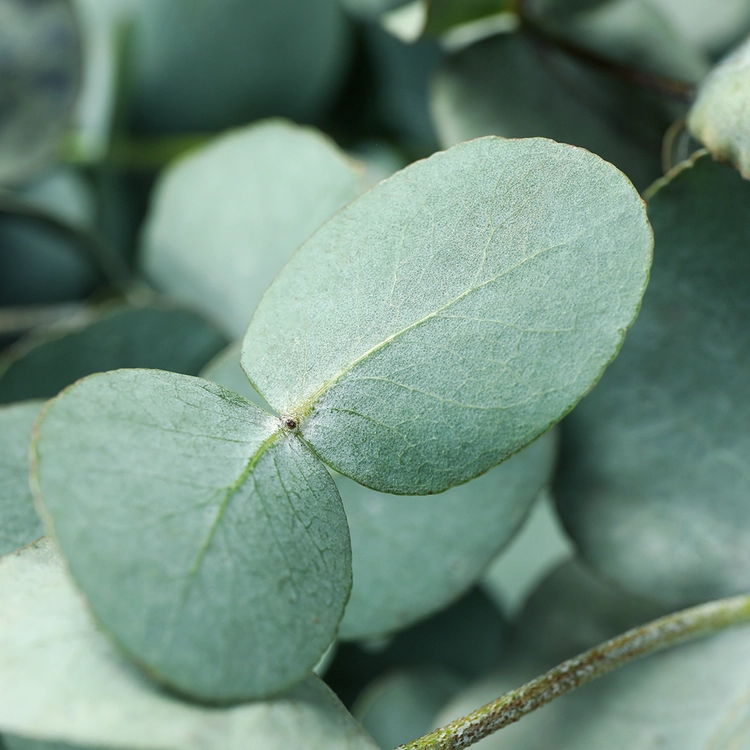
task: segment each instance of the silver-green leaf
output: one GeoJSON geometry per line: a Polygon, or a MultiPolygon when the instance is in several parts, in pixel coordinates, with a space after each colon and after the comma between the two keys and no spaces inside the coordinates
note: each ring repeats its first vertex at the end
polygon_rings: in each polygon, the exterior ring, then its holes
{"type": "Polygon", "coordinates": [[[305,677],[333,639],[351,587],[351,561],[348,531],[341,501],[328,472],[297,436],[277,419],[232,392],[197,378],[154,370],[121,370],[87,377],[50,402],[36,431],[34,481],[48,528],[57,539],[74,578],[88,598],[93,613],[118,644],[154,677],[177,691],[206,700],[225,701],[248,699],[276,693],[305,677]]]}
{"type": "Polygon", "coordinates": [[[136,750],[231,750],[304,748],[308,750],[375,750],[375,745],[324,684],[312,675],[292,690],[271,700],[228,708],[208,707],[180,700],[150,683],[117,652],[91,619],[84,602],[66,575],[64,563],[47,539],[0,561],[0,732],[33,739],[77,745],[136,750]]]}
{"type": "Polygon", "coordinates": [[[715,157],[735,165],[746,179],[750,179],[750,38],[711,71],[701,85],[687,120],[688,128],[696,138],[703,142],[715,157]]]}
{"type": "MultiPolygon", "coordinates": [[[[403,628],[437,611],[453,600],[474,583],[500,549],[506,545],[521,524],[541,489],[550,481],[558,452],[555,432],[551,432],[500,466],[471,482],[452,489],[438,497],[395,497],[369,489],[338,474],[334,478],[346,512],[352,543],[353,588],[339,631],[340,639],[355,640],[381,636],[403,628]]],[[[250,384],[239,363],[240,350],[233,344],[203,371],[202,376],[235,391],[261,406],[265,404],[250,384]]]]}
{"type": "Polygon", "coordinates": [[[234,337],[241,336],[263,292],[287,259],[322,223],[363,191],[362,171],[328,139],[313,130],[274,119],[221,136],[206,147],[181,159],[165,173],[158,185],[144,232],[142,260],[146,272],[163,290],[214,315],[234,337]]]}
{"type": "Polygon", "coordinates": [[[0,356],[0,403],[36,398],[49,398],[82,377],[98,372],[123,368],[147,367],[194,375],[227,343],[222,334],[202,316],[191,310],[155,302],[148,305],[111,305],[91,309],[82,315],[47,329],[38,329],[0,356]]]}
{"type": "Polygon", "coordinates": [[[702,155],[664,180],[648,202],[656,239],[654,268],[640,316],[618,358],[602,380],[565,423],[561,471],[556,492],[561,518],[582,554],[591,565],[630,590],[677,607],[750,590],[750,444],[747,378],[750,347],[750,221],[750,184],[731,168],[702,155]]]}
{"type": "Polygon", "coordinates": [[[9,406],[0,407],[0,556],[7,554],[33,541],[42,535],[43,529],[33,505],[32,495],[29,483],[29,446],[33,426],[44,401],[30,401],[9,406]]]}
{"type": "Polygon", "coordinates": [[[514,141],[489,137],[459,145],[406,168],[350,204],[322,227],[292,258],[265,294],[249,326],[242,353],[244,370],[273,409],[298,421],[303,439],[334,469],[374,489],[401,494],[434,494],[477,476],[524,447],[562,417],[589,390],[618,351],[625,332],[637,313],[650,265],[652,238],[641,199],[625,176],[590,152],[541,139],[514,141]]]}

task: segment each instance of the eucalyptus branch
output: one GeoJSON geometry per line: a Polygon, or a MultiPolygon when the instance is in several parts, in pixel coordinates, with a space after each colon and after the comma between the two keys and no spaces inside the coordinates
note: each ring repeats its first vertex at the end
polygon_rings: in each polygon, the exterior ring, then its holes
{"type": "Polygon", "coordinates": [[[728,628],[750,623],[750,594],[711,602],[670,615],[629,631],[561,664],[517,689],[509,692],[471,713],[412,742],[400,746],[395,750],[459,750],[470,746],[487,736],[516,721],[552,700],[634,660],[684,642],[722,631],[728,628]]]}
{"type": "Polygon", "coordinates": [[[689,103],[694,95],[694,85],[690,83],[651,72],[619,62],[550,32],[540,26],[525,13],[521,12],[520,16],[523,29],[539,43],[555,48],[591,66],[612,74],[622,79],[656,91],[680,102],[689,103]]]}

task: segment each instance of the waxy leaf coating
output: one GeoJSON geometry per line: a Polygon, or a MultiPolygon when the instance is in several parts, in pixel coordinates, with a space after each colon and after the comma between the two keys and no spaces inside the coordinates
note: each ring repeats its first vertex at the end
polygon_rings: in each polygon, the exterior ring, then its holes
{"type": "Polygon", "coordinates": [[[334,469],[374,489],[401,494],[437,493],[477,476],[521,449],[562,417],[588,391],[617,352],[626,330],[636,315],[649,272],[652,240],[643,205],[631,183],[615,168],[587,151],[541,139],[514,141],[491,137],[465,143],[406,168],[347,206],[312,236],[288,263],[265,294],[249,326],[242,354],[245,371],[272,408],[297,420],[302,438],[334,469]]]}
{"type": "Polygon", "coordinates": [[[278,692],[301,679],[312,668],[333,639],[351,586],[351,562],[348,531],[341,501],[329,473],[296,435],[282,426],[279,420],[232,392],[200,379],[154,370],[120,370],[84,378],[50,403],[37,427],[35,480],[49,530],[57,539],[74,578],[88,598],[93,613],[120,646],[154,677],[180,692],[206,700],[225,701],[248,699],[278,692]]]}
{"type": "Polygon", "coordinates": [[[715,163],[705,153],[664,180],[648,202],[656,239],[654,267],[640,316],[618,358],[602,380],[565,423],[562,461],[556,489],[560,517],[587,563],[631,591],[677,607],[750,591],[750,404],[748,397],[750,337],[750,185],[733,168],[715,163]]]}
{"type": "Polygon", "coordinates": [[[311,675],[290,691],[269,700],[226,708],[208,707],[180,700],[149,682],[120,655],[93,622],[83,600],[65,573],[64,562],[48,539],[0,561],[0,733],[83,746],[137,750],[291,750],[376,750],[376,746],[321,680],[311,675]]]}

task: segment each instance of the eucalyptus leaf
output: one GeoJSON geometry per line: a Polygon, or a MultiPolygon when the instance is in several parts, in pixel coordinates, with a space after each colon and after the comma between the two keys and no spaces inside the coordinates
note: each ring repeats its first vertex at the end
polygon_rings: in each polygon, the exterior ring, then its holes
{"type": "Polygon", "coordinates": [[[269,287],[247,329],[242,356],[243,369],[277,413],[294,418],[306,443],[332,468],[372,488],[400,494],[434,494],[479,475],[524,447],[562,417],[592,386],[619,349],[625,331],[635,317],[647,279],[652,240],[641,201],[629,181],[613,167],[588,152],[542,139],[521,141],[487,138],[463,144],[407,167],[343,209],[304,244],[269,287]]]}
{"type": "Polygon", "coordinates": [[[76,233],[90,233],[95,219],[95,197],[90,187],[80,174],[70,169],[57,169],[15,191],[0,194],[0,305],[18,305],[60,302],[85,296],[91,292],[99,278],[96,267],[76,233]],[[69,227],[68,231],[60,231],[63,226],[69,227]]]}
{"type": "Polygon", "coordinates": [[[540,18],[542,20],[555,20],[563,18],[568,18],[612,2],[612,0],[528,0],[525,4],[524,11],[531,16],[540,18]]]}
{"type": "Polygon", "coordinates": [[[376,747],[321,681],[311,676],[289,692],[267,701],[229,708],[207,707],[181,700],[156,688],[126,663],[92,621],[84,602],[68,579],[61,559],[47,540],[0,561],[0,731],[35,739],[134,750],[246,750],[257,747],[267,750],[287,750],[296,746],[308,750],[372,750],[376,747]]]}
{"type": "MultiPolygon", "coordinates": [[[[445,146],[481,136],[493,134],[509,137],[543,136],[584,147],[612,162],[626,173],[641,190],[662,174],[660,155],[663,136],[676,114],[647,90],[575,57],[543,38],[522,31],[514,34],[502,34],[479,42],[448,58],[433,81],[431,96],[431,110],[440,141],[445,146]],[[502,71],[502,75],[489,75],[487,71],[502,71]]],[[[700,58],[687,64],[693,57],[679,44],[675,44],[674,34],[661,34],[659,25],[654,26],[650,13],[639,15],[627,23],[608,10],[604,20],[578,28],[579,18],[569,22],[558,32],[567,41],[585,35],[588,47],[595,51],[604,48],[608,57],[625,62],[635,54],[644,59],[642,37],[652,40],[646,60],[651,68],[660,72],[668,59],[670,68],[695,73],[701,64],[700,58]]]]}
{"type": "Polygon", "coordinates": [[[182,159],[169,169],[158,183],[144,233],[141,258],[146,272],[163,290],[216,316],[233,336],[241,336],[264,290],[281,267],[303,241],[341,207],[361,193],[364,186],[361,171],[330,140],[313,130],[275,119],[220,136],[208,146],[182,159]]]}
{"type": "Polygon", "coordinates": [[[43,514],[94,614],[114,640],[154,678],[180,692],[206,700],[223,702],[266,696],[291,686],[309,672],[332,641],[352,585],[348,529],[341,501],[329,474],[303,443],[276,418],[232,392],[197,378],[154,370],[121,370],[87,377],[50,402],[36,431],[34,480],[43,514]]]}
{"type": "MultiPolygon", "coordinates": [[[[478,750],[536,750],[553,746],[561,750],[600,750],[607,748],[626,750],[747,750],[750,684],[747,667],[750,656],[750,630],[744,628],[729,631],[640,660],[559,698],[475,745],[478,750]]],[[[437,717],[436,725],[440,725],[469,712],[538,675],[548,667],[532,654],[519,650],[517,660],[458,695],[437,717]]],[[[577,629],[585,634],[589,612],[579,607],[577,629]]],[[[547,635],[553,639],[557,635],[568,641],[570,635],[550,626],[547,635]]],[[[592,598],[595,610],[602,606],[592,598]]]]}
{"type": "Polygon", "coordinates": [[[691,133],[707,147],[716,158],[734,164],[746,179],[750,179],[750,38],[713,69],[709,76],[702,82],[687,121],[691,133]]]}
{"type": "Polygon", "coordinates": [[[428,0],[427,22],[425,28],[425,34],[440,34],[456,26],[474,21],[503,12],[515,10],[516,0],[428,0]]]}
{"type": "Polygon", "coordinates": [[[305,122],[322,114],[344,78],[349,49],[349,28],[338,0],[275,0],[269,3],[235,0],[135,0],[131,19],[133,40],[130,61],[133,91],[133,112],[137,128],[147,131],[210,132],[273,115],[281,115],[305,122]]]}
{"type": "Polygon", "coordinates": [[[452,489],[437,497],[395,497],[370,490],[342,476],[336,477],[336,483],[343,500],[351,533],[353,556],[353,589],[340,629],[342,639],[361,639],[403,628],[443,607],[474,583],[497,554],[515,534],[541,489],[549,482],[556,458],[556,438],[549,433],[517,455],[473,481],[452,489]]]}
{"type": "Polygon", "coordinates": [[[750,30],[750,3],[746,0],[723,0],[720,4],[710,0],[650,0],[670,21],[682,36],[712,55],[723,55],[731,45],[738,42],[743,34],[750,30]]]}
{"type": "Polygon", "coordinates": [[[539,584],[527,601],[514,623],[515,647],[524,649],[550,668],[628,630],[667,614],[664,606],[639,596],[629,594],[607,580],[598,577],[576,558],[563,563],[550,572],[539,584]]]}
{"type": "Polygon", "coordinates": [[[34,509],[29,480],[29,445],[33,426],[44,401],[30,401],[12,406],[0,407],[0,556],[7,554],[33,541],[43,534],[42,525],[34,509]]]}
{"type": "MultiPolygon", "coordinates": [[[[387,634],[410,625],[444,607],[474,583],[488,563],[515,533],[541,489],[550,481],[556,458],[557,439],[552,431],[503,464],[471,482],[449,490],[439,497],[395,497],[371,490],[341,475],[334,477],[346,511],[352,542],[353,587],[338,636],[345,640],[357,640],[387,634]]],[[[234,344],[204,370],[203,376],[238,393],[264,408],[265,403],[252,387],[239,364],[239,350],[234,344]]]]}
{"type": "Polygon", "coordinates": [[[0,92],[0,183],[20,183],[54,162],[62,135],[69,119],[80,83],[81,69],[80,37],[70,0],[38,0],[32,3],[21,0],[4,0],[0,5],[0,77],[3,82],[0,92]]]}
{"type": "Polygon", "coordinates": [[[656,187],[648,207],[656,238],[655,263],[641,313],[619,357],[598,386],[565,423],[563,457],[556,492],[560,516],[585,560],[593,567],[631,591],[677,607],[750,590],[750,482],[747,384],[750,310],[750,226],[748,216],[750,185],[729,167],[715,163],[705,153],[681,167],[656,187]]]}
{"type": "Polygon", "coordinates": [[[196,374],[227,343],[222,334],[200,315],[188,310],[161,304],[143,306],[117,306],[100,308],[69,322],[64,322],[46,330],[34,332],[0,357],[0,404],[32,398],[49,398],[80,378],[98,372],[122,368],[145,367],[163,369],[186,374],[196,374]]]}

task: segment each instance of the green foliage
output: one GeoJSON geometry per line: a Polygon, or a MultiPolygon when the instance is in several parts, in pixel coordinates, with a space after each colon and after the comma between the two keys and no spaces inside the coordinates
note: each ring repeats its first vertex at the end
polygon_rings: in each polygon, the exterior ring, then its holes
{"type": "Polygon", "coordinates": [[[650,261],[651,236],[638,195],[618,171],[589,153],[541,140],[518,142],[489,138],[466,143],[407,168],[346,207],[304,244],[269,287],[247,329],[242,356],[243,369],[272,408],[297,420],[306,440],[328,465],[368,487],[401,494],[437,493],[479,475],[535,439],[576,404],[616,353],[640,303],[650,261]],[[620,299],[616,308],[607,303],[615,289],[620,299]],[[583,269],[598,269],[581,285],[583,269]],[[572,294],[579,300],[574,312],[569,306],[572,294]],[[456,265],[456,246],[461,248],[460,265],[456,265]],[[337,321],[336,337],[331,336],[332,321],[337,321]]]}
{"type": "Polygon", "coordinates": [[[734,170],[703,156],[679,168],[657,187],[648,204],[656,240],[655,263],[641,313],[619,357],[599,385],[567,422],[567,456],[558,479],[557,494],[561,517],[586,561],[629,589],[677,607],[748,590],[750,578],[747,562],[748,536],[748,412],[746,395],[750,269],[748,212],[750,185],[734,170]]]}
{"type": "MultiPolygon", "coordinates": [[[[5,750],[233,750],[263,748],[449,750],[637,654],[750,620],[750,594],[670,616],[671,608],[750,591],[747,380],[750,320],[747,43],[730,50],[750,28],[749,0],[668,0],[414,0],[0,0],[0,746],[5,750]],[[618,633],[665,614],[666,619],[601,647],[442,734],[418,736],[618,633]]],[[[746,746],[748,632],[738,630],[628,667],[550,705],[482,746],[703,750],[746,746]]]]}

